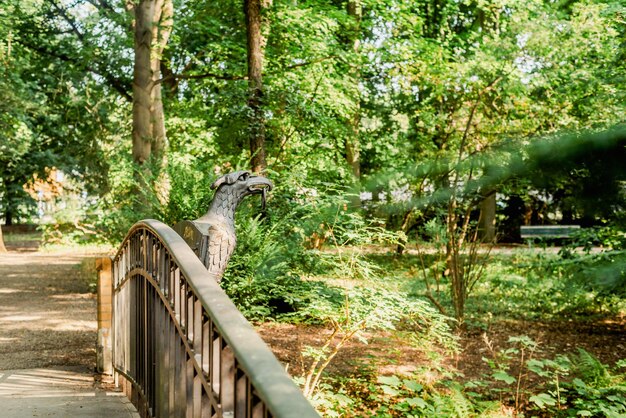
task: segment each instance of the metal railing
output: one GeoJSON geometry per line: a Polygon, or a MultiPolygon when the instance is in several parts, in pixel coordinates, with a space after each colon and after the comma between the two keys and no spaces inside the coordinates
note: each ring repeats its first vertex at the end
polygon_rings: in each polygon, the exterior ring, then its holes
{"type": "Polygon", "coordinates": [[[145,220],[133,226],[113,261],[113,368],[116,380],[135,405],[142,417],[319,417],[258,335],[237,309],[182,238],[168,226],[155,220],[145,220]]]}

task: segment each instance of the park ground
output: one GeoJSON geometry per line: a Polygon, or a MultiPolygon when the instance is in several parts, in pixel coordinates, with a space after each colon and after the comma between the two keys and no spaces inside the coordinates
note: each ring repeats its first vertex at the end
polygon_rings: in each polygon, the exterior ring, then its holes
{"type": "Polygon", "coordinates": [[[35,235],[9,234],[6,245],[10,253],[0,256],[0,370],[5,370],[57,366],[71,366],[89,370],[93,369],[95,355],[96,321],[96,301],[90,285],[89,264],[85,259],[90,255],[67,251],[39,251],[35,235]]]}
{"type": "MultiPolygon", "coordinates": [[[[579,297],[574,293],[562,295],[563,287],[554,284],[554,278],[533,284],[527,282],[517,297],[505,278],[496,279],[493,274],[487,274],[486,282],[478,287],[468,307],[466,325],[452,329],[454,347],[414,337],[416,330],[398,329],[363,332],[366,342],[352,339],[339,351],[326,370],[324,388],[354,398],[362,397],[350,405],[345,416],[366,416],[385,402],[389,404],[387,412],[375,416],[402,416],[402,388],[387,388],[373,400],[366,392],[381,389],[366,383],[396,376],[407,377],[444,394],[451,381],[462,385],[466,394],[468,385],[480,386],[473,394],[479,399],[497,402],[497,416],[552,416],[549,408],[540,409],[531,397],[550,390],[552,364],[547,362],[566,357],[574,359],[583,351],[593,356],[610,376],[617,379],[626,355],[626,317],[620,305],[612,308],[606,300],[588,296],[567,307],[563,300],[579,297]],[[546,376],[537,375],[517,366],[532,359],[544,362],[546,376]],[[493,390],[491,398],[484,394],[493,390]]],[[[40,247],[37,233],[10,232],[5,235],[9,254],[0,256],[0,370],[29,369],[41,367],[74,368],[88,373],[94,370],[96,336],[94,280],[94,251],[40,247]]],[[[304,376],[311,360],[303,355],[308,347],[321,347],[332,331],[323,325],[269,321],[255,324],[262,337],[292,376],[304,376]]],[[[400,257],[391,252],[380,251],[371,256],[396,280],[394,286],[403,287],[416,281],[415,254],[410,251],[400,257]]],[[[495,250],[494,257],[500,263],[517,253],[545,250],[520,247],[495,250]]],[[[333,417],[341,405],[319,407],[333,417]]],[[[573,365],[561,375],[576,374],[573,365]]],[[[472,416],[482,415],[477,408],[472,416]]]]}

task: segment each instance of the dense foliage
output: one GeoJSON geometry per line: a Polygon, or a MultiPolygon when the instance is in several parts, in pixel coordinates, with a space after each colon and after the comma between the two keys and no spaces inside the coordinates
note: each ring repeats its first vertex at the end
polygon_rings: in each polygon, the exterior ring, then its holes
{"type": "MultiPolygon", "coordinates": [[[[242,206],[238,219],[239,247],[222,284],[249,319],[312,324],[330,329],[336,338],[306,351],[309,366],[301,383],[329,415],[345,407],[379,416],[470,416],[492,410],[494,399],[446,380],[445,388],[426,385],[414,376],[384,376],[328,383],[320,379],[329,361],[352,339],[366,339],[368,333],[408,329],[424,340],[454,351],[452,328],[485,323],[485,310],[496,316],[513,310],[526,319],[624,313],[625,264],[624,255],[626,156],[626,8],[621,0],[579,0],[555,2],[539,0],[308,0],[240,1],[2,0],[0,7],[0,213],[6,224],[34,219],[35,183],[58,169],[66,174],[80,204],[55,215],[45,232],[55,240],[119,242],[133,222],[150,216],[170,224],[202,215],[211,197],[209,186],[216,177],[236,169],[261,169],[277,185],[264,212],[251,199],[242,206]],[[488,247],[496,242],[521,242],[519,226],[573,224],[585,227],[555,257],[493,258],[488,247]],[[400,272],[372,254],[372,247],[414,252],[407,285],[387,273],[400,272]],[[256,57],[251,57],[251,4],[259,6],[256,57]],[[361,386],[371,395],[361,403],[350,399],[361,386]],[[146,24],[153,29],[147,43],[142,41],[146,24]],[[478,306],[488,292],[494,296],[488,305],[478,306]]],[[[541,392],[522,392],[510,366],[535,343],[521,338],[511,341],[513,351],[492,354],[493,377],[510,396],[499,400],[518,411],[591,416],[623,414],[623,373],[581,351],[577,357],[542,358],[526,367],[541,379],[541,392]],[[554,376],[567,376],[564,386],[553,387],[554,376]]]]}

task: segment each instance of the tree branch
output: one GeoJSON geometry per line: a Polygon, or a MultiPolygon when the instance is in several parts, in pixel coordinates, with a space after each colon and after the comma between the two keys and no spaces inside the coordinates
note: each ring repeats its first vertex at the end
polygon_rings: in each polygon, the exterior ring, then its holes
{"type": "Polygon", "coordinates": [[[249,78],[245,76],[239,76],[223,75],[212,73],[205,73],[203,74],[187,74],[169,75],[155,81],[153,85],[157,85],[166,81],[173,79],[177,80],[184,79],[200,79],[211,78],[223,80],[246,80],[249,78]]]}
{"type": "Polygon", "coordinates": [[[72,33],[73,31],[82,43],[84,43],[84,37],[83,33],[79,30],[77,25],[75,19],[68,14],[67,9],[60,7],[54,0],[47,1],[56,9],[61,17],[69,24],[72,29],[72,33]]]}
{"type": "Polygon", "coordinates": [[[31,44],[22,40],[23,45],[41,54],[56,58],[62,61],[74,64],[76,66],[94,74],[102,77],[106,80],[110,87],[117,91],[120,95],[130,102],[132,102],[132,96],[129,92],[129,85],[122,80],[116,77],[107,71],[100,68],[97,68],[87,64],[81,60],[59,52],[40,46],[31,44]]]}

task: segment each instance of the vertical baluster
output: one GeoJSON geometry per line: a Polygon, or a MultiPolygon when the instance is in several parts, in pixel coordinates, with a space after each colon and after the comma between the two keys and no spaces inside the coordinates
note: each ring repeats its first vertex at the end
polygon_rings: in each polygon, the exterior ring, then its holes
{"type": "Polygon", "coordinates": [[[164,290],[164,295],[167,301],[171,301],[171,293],[170,291],[171,287],[173,266],[171,262],[170,256],[166,252],[165,261],[165,270],[166,274],[165,279],[165,283],[163,284],[164,290]]]}
{"type": "Polygon", "coordinates": [[[141,284],[141,312],[141,326],[140,330],[141,344],[137,346],[139,347],[138,357],[140,360],[140,387],[146,388],[147,356],[147,315],[147,305],[146,307],[147,297],[146,291],[147,287],[145,278],[141,277],[137,277],[141,284]]]}
{"type": "Polygon", "coordinates": [[[159,261],[159,250],[160,244],[157,238],[157,237],[154,238],[153,257],[153,276],[157,283],[159,282],[159,274],[160,270],[159,261]]]}
{"type": "Polygon", "coordinates": [[[122,306],[123,316],[123,324],[122,328],[124,333],[124,338],[122,343],[124,348],[124,370],[126,373],[130,373],[131,349],[131,328],[132,318],[129,305],[131,301],[132,281],[127,281],[123,289],[123,302],[122,306]]]}
{"type": "Polygon", "coordinates": [[[149,384],[150,394],[149,398],[153,416],[156,405],[156,396],[157,388],[155,379],[156,375],[156,352],[158,340],[157,341],[158,329],[158,325],[156,308],[158,307],[157,300],[157,290],[152,286],[150,286],[149,322],[149,328],[150,332],[149,341],[149,384]]]}
{"type": "Polygon", "coordinates": [[[236,369],[234,353],[231,347],[224,343],[221,351],[220,372],[220,387],[219,398],[223,413],[230,413],[234,412],[235,402],[235,377],[236,369]]]}
{"type": "Polygon", "coordinates": [[[164,330],[163,313],[163,307],[157,292],[155,288],[154,293],[154,304],[155,338],[153,342],[154,350],[154,377],[153,386],[155,390],[153,409],[154,416],[160,417],[164,416],[163,410],[163,398],[164,382],[161,378],[164,361],[162,354],[165,345],[163,335],[164,330]]]}
{"type": "Polygon", "coordinates": [[[168,338],[169,340],[168,345],[169,367],[168,375],[169,387],[169,416],[175,416],[176,410],[176,400],[175,396],[176,386],[176,367],[177,361],[175,348],[177,343],[176,334],[176,329],[174,321],[174,318],[170,317],[169,322],[168,338]]]}
{"type": "Polygon", "coordinates": [[[220,362],[221,350],[221,338],[213,322],[211,320],[210,327],[211,342],[210,353],[210,382],[214,393],[219,394],[220,390],[220,368],[221,360],[220,362]]]}
{"type": "Polygon", "coordinates": [[[156,270],[155,255],[156,243],[151,233],[149,236],[149,250],[150,248],[149,257],[149,267],[148,271],[150,276],[154,278],[156,270]]]}
{"type": "Polygon", "coordinates": [[[145,322],[145,281],[142,276],[138,276],[134,279],[140,284],[140,292],[138,292],[139,304],[138,302],[139,312],[139,319],[137,331],[138,333],[138,340],[136,357],[138,364],[138,369],[137,380],[140,386],[141,387],[145,387],[145,383],[144,374],[146,362],[145,355],[146,355],[145,344],[145,333],[146,329],[145,322]]]}
{"type": "Polygon", "coordinates": [[[159,357],[161,364],[159,372],[159,381],[158,383],[161,387],[161,404],[159,415],[163,417],[169,416],[169,399],[170,385],[169,372],[171,367],[169,354],[171,350],[169,336],[170,322],[169,313],[166,307],[162,306],[161,310],[162,320],[161,354],[159,357]]]}
{"type": "MultiPolygon", "coordinates": [[[[157,404],[156,399],[157,393],[159,389],[157,386],[157,365],[158,361],[157,352],[157,347],[160,341],[159,338],[159,318],[157,310],[160,306],[158,295],[158,288],[151,285],[151,305],[150,309],[151,315],[151,336],[150,340],[151,350],[151,363],[150,367],[151,373],[151,381],[150,385],[152,392],[151,406],[153,415],[157,404]]],[[[155,242],[155,247],[154,251],[156,256],[158,248],[158,243],[155,242]]],[[[155,275],[155,279],[158,285],[158,276],[155,275]]],[[[156,272],[158,268],[155,263],[156,272]]]]}
{"type": "Polygon", "coordinates": [[[172,271],[169,290],[169,296],[170,304],[176,313],[175,298],[176,290],[177,276],[179,276],[180,271],[178,266],[174,261],[172,264],[172,271]]]}
{"type": "Polygon", "coordinates": [[[209,355],[210,347],[210,320],[207,315],[202,312],[202,326],[201,359],[200,363],[205,376],[209,379],[209,375],[210,359],[209,355]]]}
{"type": "Polygon", "coordinates": [[[200,366],[202,363],[202,344],[203,340],[202,336],[203,324],[203,308],[199,299],[194,295],[192,296],[193,328],[193,337],[192,339],[193,343],[192,347],[194,351],[196,361],[200,366]]]}
{"type": "Polygon", "coordinates": [[[148,262],[147,257],[147,233],[145,229],[142,229],[142,232],[140,244],[140,264],[141,268],[145,270],[147,266],[148,262]]]}
{"type": "Polygon", "coordinates": [[[186,416],[187,398],[187,381],[186,383],[187,368],[186,353],[180,335],[177,338],[176,348],[177,352],[176,373],[177,373],[176,380],[176,411],[175,416],[180,417],[186,416]]]}
{"type": "Polygon", "coordinates": [[[213,397],[210,373],[212,336],[211,335],[211,320],[204,310],[202,310],[202,348],[201,365],[205,379],[209,384],[209,393],[202,387],[202,417],[212,417],[215,412],[213,406],[214,401],[213,397]]]}
{"type": "Polygon", "coordinates": [[[187,281],[186,292],[186,296],[185,300],[186,306],[185,312],[186,322],[186,328],[185,333],[187,340],[188,344],[192,345],[192,342],[194,338],[194,315],[193,311],[194,307],[193,302],[193,294],[190,289],[188,282],[187,281]]]}
{"type": "Polygon", "coordinates": [[[180,270],[178,267],[175,271],[173,287],[173,305],[176,319],[180,325],[181,319],[180,315],[181,311],[180,301],[181,281],[180,270]]]}
{"type": "Polygon", "coordinates": [[[113,374],[116,386],[118,382],[116,369],[114,368],[119,367],[120,363],[118,349],[119,329],[118,331],[119,322],[118,318],[119,314],[119,289],[118,285],[120,280],[120,273],[119,269],[120,263],[120,259],[114,259],[113,264],[113,283],[111,291],[112,293],[111,338],[113,374]]]}
{"type": "Polygon", "coordinates": [[[166,279],[168,275],[168,271],[166,267],[166,251],[162,244],[159,247],[159,259],[158,274],[159,272],[158,278],[159,288],[162,294],[166,295],[166,279]]]}
{"type": "Polygon", "coordinates": [[[131,277],[125,286],[130,286],[130,291],[129,300],[132,305],[127,305],[129,310],[128,315],[129,313],[129,359],[127,365],[130,369],[128,371],[131,377],[135,378],[137,377],[136,370],[136,358],[137,332],[136,334],[137,326],[137,306],[138,301],[137,294],[137,280],[131,277]]]}
{"type": "Polygon", "coordinates": [[[148,281],[144,278],[145,294],[146,295],[145,302],[145,343],[144,347],[145,357],[145,381],[143,391],[149,406],[152,407],[153,388],[152,385],[152,352],[153,348],[152,337],[153,326],[152,309],[152,287],[148,281]]]}
{"type": "Polygon", "coordinates": [[[132,261],[131,260],[131,250],[132,242],[133,241],[129,240],[126,245],[125,254],[125,263],[123,273],[123,277],[125,277],[128,271],[130,271],[132,261]]]}
{"type": "Polygon", "coordinates": [[[193,418],[202,418],[202,411],[203,407],[202,402],[202,396],[203,390],[201,376],[197,374],[194,374],[193,381],[193,418]]]}
{"type": "Polygon", "coordinates": [[[131,258],[132,264],[131,269],[137,267],[139,258],[138,255],[138,235],[134,235],[131,239],[131,254],[132,260],[131,258]]]}
{"type": "MultiPolygon", "coordinates": [[[[192,298],[193,302],[192,310],[193,316],[193,344],[192,346],[194,357],[193,361],[202,368],[202,366],[203,320],[203,308],[200,302],[194,294],[192,298]]],[[[202,413],[202,406],[201,401],[202,393],[201,374],[196,375],[195,369],[194,368],[193,391],[193,401],[194,417],[200,418],[202,413]]]]}
{"type": "Polygon", "coordinates": [[[125,309],[125,299],[126,285],[116,291],[116,302],[115,329],[116,327],[115,335],[116,341],[115,348],[118,366],[122,371],[126,370],[126,355],[127,351],[125,345],[128,340],[126,337],[127,327],[126,323],[128,316],[125,309]]]}
{"type": "Polygon", "coordinates": [[[211,398],[209,394],[204,390],[204,387],[202,387],[201,408],[202,412],[200,416],[203,418],[209,418],[214,416],[215,411],[211,402],[211,398]]]}
{"type": "Polygon", "coordinates": [[[143,269],[148,275],[152,275],[152,267],[151,263],[152,259],[152,237],[149,232],[144,230],[144,240],[143,244],[144,256],[143,269]]]}
{"type": "Polygon", "coordinates": [[[130,362],[134,365],[131,376],[136,380],[139,379],[141,362],[141,356],[137,354],[140,353],[141,339],[141,315],[142,311],[141,306],[141,281],[135,277],[131,279],[134,284],[134,306],[130,306],[131,314],[134,318],[134,323],[131,332],[131,336],[134,342],[133,348],[133,357],[130,362]]]}
{"type": "Polygon", "coordinates": [[[193,401],[194,393],[194,382],[195,378],[193,362],[193,358],[187,354],[186,359],[186,396],[186,418],[193,418],[194,414],[194,399],[193,401]]]}
{"type": "Polygon", "coordinates": [[[249,387],[248,383],[248,379],[244,372],[239,368],[237,368],[236,373],[235,405],[235,418],[246,418],[248,415],[248,391],[249,387]]]}
{"type": "Polygon", "coordinates": [[[259,400],[253,407],[251,417],[254,418],[263,418],[266,416],[265,411],[265,407],[263,403],[259,400]]]}
{"type": "MultiPolygon", "coordinates": [[[[193,294],[187,280],[185,280],[185,298],[184,302],[185,308],[185,342],[191,345],[194,337],[194,313],[193,294]]],[[[186,418],[193,418],[193,414],[194,404],[193,400],[194,390],[193,386],[194,378],[194,370],[192,353],[186,352],[186,395],[186,418]]]]}
{"type": "Polygon", "coordinates": [[[180,317],[180,323],[183,331],[183,335],[181,335],[181,339],[185,337],[187,333],[187,281],[186,283],[187,278],[181,275],[181,286],[179,295],[180,299],[179,301],[180,317]]]}

